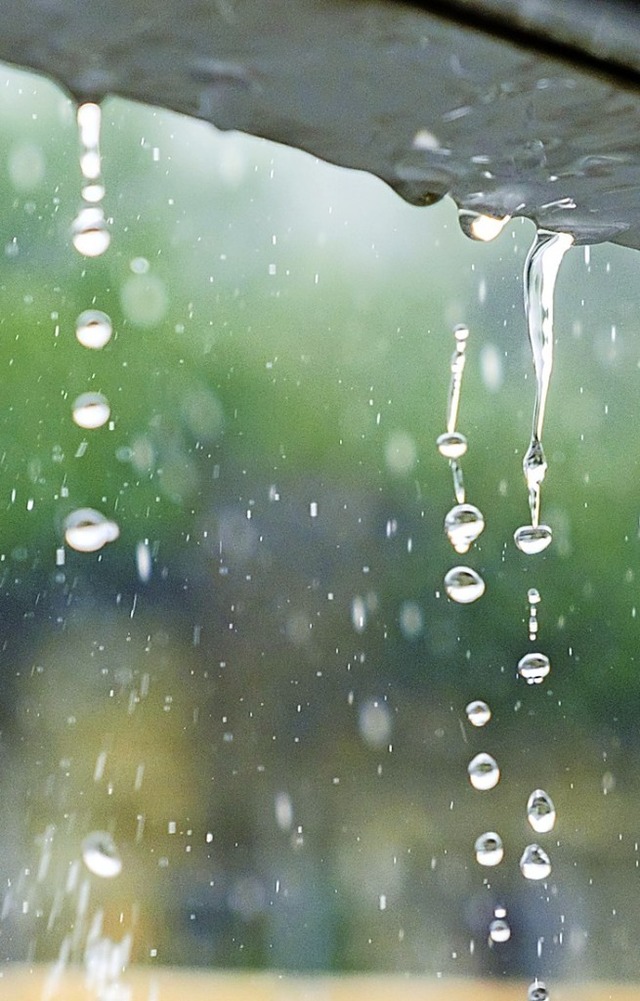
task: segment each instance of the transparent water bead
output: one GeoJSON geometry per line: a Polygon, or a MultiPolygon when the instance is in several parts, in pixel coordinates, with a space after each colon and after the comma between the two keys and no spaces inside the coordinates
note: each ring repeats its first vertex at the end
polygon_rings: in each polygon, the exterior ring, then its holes
{"type": "Polygon", "coordinates": [[[536,979],[528,988],[527,1001],[548,1001],[549,997],[549,993],[544,983],[536,979]]]}
{"type": "Polygon", "coordinates": [[[88,257],[97,257],[102,255],[109,247],[111,240],[110,234],[102,208],[96,205],[84,205],[80,210],[72,225],[72,241],[75,248],[82,255],[88,257]]]}
{"type": "Polygon", "coordinates": [[[537,652],[532,652],[523,656],[518,663],[517,668],[518,674],[529,684],[540,684],[549,673],[551,668],[549,658],[544,654],[537,652]]]}
{"type": "Polygon", "coordinates": [[[450,599],[461,604],[473,603],[483,595],[485,590],[485,583],[478,573],[471,568],[464,566],[457,566],[448,571],[444,579],[445,590],[450,599]]]}
{"type": "Polygon", "coordinates": [[[491,922],[489,929],[489,938],[492,943],[501,944],[507,942],[511,936],[511,930],[506,918],[494,918],[491,922]]]}
{"type": "Polygon", "coordinates": [[[518,528],[514,534],[514,541],[518,549],[527,555],[534,555],[543,551],[548,547],[552,540],[552,531],[550,527],[546,525],[525,525],[518,528]]]}
{"type": "Polygon", "coordinates": [[[484,530],[485,524],[484,517],[478,508],[473,505],[465,503],[455,505],[446,515],[444,523],[445,532],[449,541],[457,553],[462,555],[466,553],[484,530]]]}
{"type": "Polygon", "coordinates": [[[511,218],[509,215],[502,217],[496,217],[479,213],[475,211],[461,208],[458,213],[458,219],[461,230],[468,238],[482,242],[489,242],[495,239],[503,230],[511,218]]]}
{"type": "Polygon", "coordinates": [[[119,875],[122,870],[122,862],[113,839],[109,833],[104,831],[94,831],[86,837],[82,843],[82,858],[85,865],[94,875],[104,878],[113,878],[119,875]]]}
{"type": "Polygon", "coordinates": [[[96,350],[102,349],[110,340],[113,332],[111,318],[101,310],[90,309],[82,312],[76,319],[76,338],[84,347],[96,350]]]}
{"type": "Polygon", "coordinates": [[[492,715],[491,710],[487,703],[481,700],[475,700],[467,704],[465,711],[469,722],[476,727],[481,727],[488,723],[492,715]]]}
{"type": "Polygon", "coordinates": [[[107,544],[118,539],[120,532],[118,525],[114,521],[108,520],[102,513],[90,508],[83,508],[75,511],[66,518],[64,535],[66,543],[73,549],[79,552],[89,553],[99,551],[107,544]]]}
{"type": "Polygon", "coordinates": [[[74,422],[80,427],[87,429],[96,429],[104,425],[110,417],[110,407],[106,397],[99,393],[91,392],[82,394],[74,401],[72,413],[74,422]]]}
{"type": "Polygon", "coordinates": [[[474,757],[468,764],[468,773],[471,784],[476,790],[483,791],[487,791],[493,788],[498,784],[500,777],[500,770],[497,763],[493,757],[485,752],[481,752],[474,757]]]}
{"type": "Polygon", "coordinates": [[[531,880],[542,880],[547,879],[551,872],[551,864],[549,856],[541,847],[536,844],[531,844],[526,847],[520,860],[520,869],[525,878],[531,880]]]}
{"type": "Polygon", "coordinates": [[[548,833],[553,830],[556,820],[556,810],[550,796],[543,789],[536,789],[531,794],[528,799],[526,811],[528,821],[535,832],[541,834],[548,833]]]}
{"type": "Polygon", "coordinates": [[[458,432],[453,431],[441,434],[437,439],[436,443],[438,450],[442,456],[448,459],[459,459],[466,453],[468,444],[466,437],[462,434],[458,432]]]}
{"type": "Polygon", "coordinates": [[[482,866],[491,867],[498,865],[502,860],[504,856],[504,852],[502,840],[496,832],[486,832],[478,837],[474,845],[476,861],[482,866]]]}
{"type": "Polygon", "coordinates": [[[527,593],[529,608],[529,614],[528,633],[530,641],[536,640],[539,626],[537,607],[541,600],[540,592],[534,588],[530,588],[527,593]]]}

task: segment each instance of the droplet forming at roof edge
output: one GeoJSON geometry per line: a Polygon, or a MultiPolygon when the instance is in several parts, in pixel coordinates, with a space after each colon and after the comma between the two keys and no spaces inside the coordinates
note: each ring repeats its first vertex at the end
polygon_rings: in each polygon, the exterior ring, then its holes
{"type": "Polygon", "coordinates": [[[79,3],[75,0],[9,0],[4,4],[0,59],[50,75],[81,101],[116,94],[208,120],[220,129],[235,129],[300,148],[328,161],[376,174],[410,202],[424,206],[449,193],[460,207],[496,217],[526,215],[542,229],[571,232],[578,243],[614,242],[640,248],[640,134],[635,126],[640,110],[640,9],[618,0],[592,6],[585,0],[568,0],[561,11],[545,2],[469,0],[413,5],[384,0],[199,0],[159,0],[150,7],[144,0],[79,3]]]}

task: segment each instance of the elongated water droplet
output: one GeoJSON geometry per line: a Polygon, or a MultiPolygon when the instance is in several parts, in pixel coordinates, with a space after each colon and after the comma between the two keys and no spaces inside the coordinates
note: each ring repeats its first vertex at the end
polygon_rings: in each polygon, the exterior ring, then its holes
{"type": "Polygon", "coordinates": [[[86,205],[81,208],[72,225],[72,241],[75,248],[82,255],[88,257],[95,257],[100,256],[109,248],[111,238],[102,207],[86,205]]]}
{"type": "Polygon", "coordinates": [[[507,942],[511,936],[511,930],[506,918],[495,918],[490,922],[489,933],[490,942],[501,944],[507,942]]]}
{"type": "Polygon", "coordinates": [[[469,504],[458,504],[447,513],[444,524],[445,532],[455,551],[459,554],[466,553],[482,532],[485,526],[484,517],[476,506],[469,504]]]}
{"type": "Polygon", "coordinates": [[[545,654],[537,652],[532,652],[523,656],[519,661],[517,667],[518,674],[529,684],[540,684],[549,673],[551,668],[549,659],[545,654]]]}
{"type": "Polygon", "coordinates": [[[113,878],[119,875],[122,870],[122,861],[118,853],[114,840],[108,832],[100,831],[94,831],[85,838],[82,844],[82,857],[86,866],[93,874],[103,878],[113,878]]]}
{"type": "Polygon", "coordinates": [[[364,599],[360,596],[355,596],[352,601],[351,612],[351,619],[354,630],[358,633],[362,633],[366,627],[367,619],[367,607],[364,599]]]}
{"type": "Polygon", "coordinates": [[[464,455],[467,449],[467,440],[465,436],[458,432],[447,432],[440,435],[437,439],[436,443],[439,451],[442,456],[449,459],[457,459],[464,455]]]}
{"type": "Polygon", "coordinates": [[[468,772],[470,781],[473,787],[480,791],[487,791],[493,788],[498,784],[500,777],[500,770],[497,763],[493,757],[485,752],[481,752],[474,757],[468,764],[468,772]]]}
{"type": "Polygon", "coordinates": [[[112,337],[112,325],[110,317],[102,311],[92,309],[81,312],[76,321],[76,336],[79,342],[85,347],[98,350],[104,347],[112,337]]]}
{"type": "Polygon", "coordinates": [[[82,187],[82,196],[85,202],[96,203],[100,201],[104,195],[104,188],[101,177],[101,159],[99,146],[100,142],[101,114],[100,106],[92,102],[85,102],[78,107],[77,117],[80,145],[80,166],[83,180],[82,187]]]}
{"type": "Polygon", "coordinates": [[[543,789],[536,789],[530,794],[527,804],[527,817],[531,826],[536,833],[549,833],[555,825],[556,817],[556,811],[553,802],[548,794],[543,789]]]}
{"type": "Polygon", "coordinates": [[[453,479],[454,494],[457,504],[461,505],[464,504],[466,499],[462,469],[460,465],[457,461],[452,459],[449,463],[453,479]]]}
{"type": "Polygon", "coordinates": [[[527,1001],[548,1001],[549,997],[549,994],[544,983],[536,979],[528,988],[527,1001]]]}
{"type": "Polygon", "coordinates": [[[487,724],[491,718],[491,710],[487,703],[481,700],[475,700],[467,704],[465,711],[468,719],[471,724],[476,727],[481,727],[487,724]]]}
{"type": "Polygon", "coordinates": [[[551,864],[550,859],[546,852],[541,847],[536,844],[531,844],[526,847],[520,860],[520,868],[523,875],[530,880],[542,880],[548,878],[551,872],[551,864]]]}
{"type": "Polygon", "coordinates": [[[446,423],[447,431],[452,434],[456,429],[460,399],[462,380],[466,359],[466,349],[469,330],[465,325],[457,325],[454,329],[455,347],[450,364],[451,377],[447,407],[447,416],[446,423]]]}
{"type": "Polygon", "coordinates": [[[550,527],[546,525],[525,525],[518,528],[514,534],[514,540],[518,549],[527,555],[534,555],[543,551],[548,547],[552,540],[552,531],[550,527]]]}
{"type": "Polygon", "coordinates": [[[72,414],[74,422],[79,426],[86,429],[97,429],[106,423],[110,415],[110,408],[107,399],[102,394],[90,392],[82,394],[74,401],[72,414]]]}
{"type": "Polygon", "coordinates": [[[99,512],[90,508],[83,508],[75,511],[65,519],[65,540],[70,547],[76,551],[88,553],[97,551],[103,548],[106,544],[116,540],[120,533],[118,525],[114,522],[109,520],[99,512]]]}
{"type": "Polygon", "coordinates": [[[450,599],[461,604],[467,604],[477,601],[485,592],[485,583],[478,573],[474,569],[464,566],[457,566],[448,571],[444,579],[445,590],[450,599]]]}
{"type": "Polygon", "coordinates": [[[489,242],[496,238],[502,231],[511,218],[509,215],[502,217],[496,217],[479,213],[469,209],[460,209],[458,213],[458,219],[461,230],[468,237],[476,241],[489,242]]]}
{"type": "Polygon", "coordinates": [[[482,866],[491,867],[498,865],[502,860],[504,856],[504,852],[502,840],[496,832],[486,832],[478,837],[475,843],[475,854],[477,862],[482,866]]]}
{"type": "Polygon", "coordinates": [[[541,599],[539,591],[534,588],[530,588],[527,594],[529,605],[529,615],[528,632],[530,641],[534,641],[537,636],[539,626],[538,617],[538,611],[537,607],[541,599]]]}

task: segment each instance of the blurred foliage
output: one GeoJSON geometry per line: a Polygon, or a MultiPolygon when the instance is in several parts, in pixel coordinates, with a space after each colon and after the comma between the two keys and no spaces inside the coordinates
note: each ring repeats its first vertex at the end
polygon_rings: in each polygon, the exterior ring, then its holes
{"type": "Polygon", "coordinates": [[[102,908],[110,935],[134,928],[134,957],[172,963],[435,972],[638,976],[635,944],[638,805],[638,445],[634,435],[640,383],[635,255],[607,246],[570,252],[559,277],[556,306],[557,354],[545,438],[550,467],[543,491],[543,517],[554,527],[554,544],[542,557],[523,558],[510,539],[528,515],[520,462],[529,434],[534,389],[522,308],[521,270],[532,227],[518,221],[490,246],[474,245],[460,234],[452,205],[412,209],[374,179],[315,162],[307,156],[121,101],[105,102],[102,149],[113,244],[103,257],[84,261],[69,244],[80,187],[74,109],[53,87],[13,72],[0,92],[1,352],[4,404],[0,413],[1,582],[5,855],[1,867],[9,887],[0,934],[6,958],[54,958],[66,938],[80,960],[89,917],[79,912],[81,843],[93,828],[113,833],[123,858],[123,876],[91,883],[91,907],[102,908]],[[476,606],[456,607],[443,595],[442,576],[454,562],[441,523],[453,500],[450,471],[433,445],[444,424],[453,324],[472,328],[459,424],[470,440],[463,464],[468,499],[483,509],[488,528],[467,559],[487,580],[487,594],[476,606]],[[547,787],[559,810],[558,830],[547,839],[555,866],[549,888],[524,884],[516,860],[529,840],[523,805],[534,786],[547,787]],[[119,522],[121,538],[96,556],[66,551],[64,566],[55,566],[65,515],[88,504],[119,522]],[[545,685],[531,689],[515,679],[515,663],[526,649],[527,587],[541,591],[539,642],[554,666],[545,685]],[[115,338],[100,352],[83,349],[74,337],[75,319],[86,308],[104,309],[113,319],[115,338]],[[72,400],[89,389],[108,396],[114,426],[86,432],[71,422],[72,400]],[[466,763],[485,748],[500,760],[504,779],[494,792],[478,795],[467,784],[466,763]],[[498,826],[507,859],[488,879],[472,859],[475,837],[498,826]],[[511,943],[488,950],[485,930],[497,902],[507,902],[514,930],[511,943]],[[463,706],[478,696],[491,702],[494,718],[483,732],[468,727],[463,706]],[[152,553],[152,577],[141,581],[134,556],[140,542],[152,553]],[[367,621],[353,626],[354,600],[367,621]]]}

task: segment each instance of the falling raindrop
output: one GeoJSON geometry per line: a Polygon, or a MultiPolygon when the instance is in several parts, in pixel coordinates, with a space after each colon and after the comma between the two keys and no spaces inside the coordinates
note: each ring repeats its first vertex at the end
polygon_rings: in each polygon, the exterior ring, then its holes
{"type": "Polygon", "coordinates": [[[474,700],[467,705],[465,711],[468,719],[471,724],[476,727],[481,727],[488,723],[492,715],[491,710],[487,703],[481,700],[474,700]]]}
{"type": "Polygon", "coordinates": [[[487,791],[495,787],[498,783],[500,779],[500,770],[494,758],[487,753],[481,752],[474,757],[468,764],[468,771],[470,782],[475,789],[481,791],[487,791]]]}
{"type": "Polygon", "coordinates": [[[518,674],[529,684],[540,684],[549,673],[551,668],[549,658],[544,654],[537,652],[532,652],[523,656],[518,663],[517,668],[518,674]]]}
{"type": "Polygon", "coordinates": [[[352,599],[351,614],[351,619],[354,630],[358,633],[362,633],[366,627],[367,619],[367,606],[364,599],[358,595],[352,599]]]}
{"type": "Polygon", "coordinates": [[[528,632],[530,641],[534,641],[537,636],[539,626],[538,617],[538,611],[537,607],[540,602],[541,598],[539,591],[534,588],[530,588],[527,595],[529,604],[529,615],[528,632]]]}
{"type": "Polygon", "coordinates": [[[453,460],[460,458],[466,453],[467,447],[467,439],[463,434],[454,431],[441,434],[437,439],[436,443],[439,451],[442,456],[448,459],[453,460]]]}
{"type": "Polygon", "coordinates": [[[520,868],[523,875],[530,880],[542,880],[548,878],[551,872],[551,863],[548,855],[541,847],[536,844],[531,844],[526,847],[520,860],[520,868]]]}
{"type": "Polygon", "coordinates": [[[136,567],[139,579],[144,583],[148,582],[152,573],[152,558],[148,538],[137,543],[136,550],[136,567]]]}
{"type": "Polygon", "coordinates": [[[110,408],[107,399],[102,394],[90,392],[82,394],[74,401],[72,413],[74,422],[80,427],[87,429],[97,429],[106,423],[110,415],[110,408]]]}
{"type": "Polygon", "coordinates": [[[109,247],[111,238],[103,210],[99,205],[83,205],[72,224],[72,241],[75,248],[82,256],[93,257],[101,256],[109,247]]]}
{"type": "Polygon", "coordinates": [[[514,540],[518,549],[527,555],[534,555],[541,552],[547,548],[552,540],[552,531],[550,527],[546,525],[526,525],[518,528],[514,534],[514,540]]]}
{"type": "Polygon", "coordinates": [[[548,794],[543,789],[536,789],[531,794],[528,799],[526,811],[528,820],[531,826],[536,833],[548,833],[554,828],[556,820],[556,811],[553,802],[548,794]]]}
{"type": "Polygon", "coordinates": [[[86,866],[94,875],[104,878],[113,878],[119,875],[122,870],[122,862],[113,839],[109,833],[104,831],[94,831],[85,838],[82,844],[82,858],[86,866]]]}
{"type": "Polygon", "coordinates": [[[97,350],[102,349],[109,341],[112,335],[112,323],[110,317],[100,310],[91,309],[82,312],[76,319],[76,336],[78,340],[84,347],[97,350]]]}
{"type": "Polygon", "coordinates": [[[502,944],[508,941],[511,936],[511,929],[506,918],[506,911],[502,908],[496,908],[494,919],[491,921],[489,929],[489,937],[490,943],[502,944]]]}
{"type": "Polygon", "coordinates": [[[479,213],[475,211],[461,208],[458,213],[458,219],[461,230],[468,237],[476,241],[489,242],[496,238],[503,230],[511,218],[509,215],[502,217],[496,217],[479,213]]]}
{"type": "Polygon", "coordinates": [[[544,983],[536,979],[528,988],[527,1001],[548,1001],[549,997],[549,993],[544,983]]]}
{"type": "Polygon", "coordinates": [[[502,840],[496,832],[486,832],[478,837],[474,845],[476,860],[481,866],[491,867],[498,865],[502,860],[504,856],[504,852],[502,840]]]}
{"type": "Polygon", "coordinates": [[[90,508],[83,508],[75,511],[66,518],[64,528],[65,541],[74,550],[87,553],[95,552],[101,549],[108,543],[116,540],[120,533],[118,525],[113,521],[109,520],[99,512],[90,508]]]}
{"type": "Polygon", "coordinates": [[[461,604],[468,604],[474,602],[484,594],[485,588],[485,583],[478,573],[474,569],[464,566],[457,566],[450,569],[445,575],[444,582],[446,592],[450,599],[461,604]]]}
{"type": "Polygon", "coordinates": [[[485,526],[484,517],[477,507],[467,503],[454,506],[446,515],[444,525],[446,534],[455,551],[459,554],[465,554],[483,531],[485,526]]]}
{"type": "Polygon", "coordinates": [[[77,117],[80,145],[80,166],[83,180],[82,189],[82,197],[85,202],[94,203],[101,201],[104,196],[104,186],[101,179],[101,159],[99,146],[100,142],[101,114],[100,106],[92,102],[85,102],[78,107],[77,117]]]}

